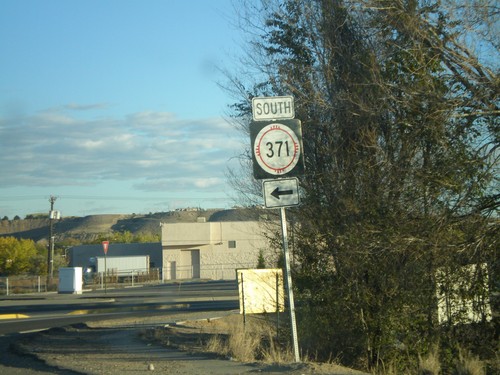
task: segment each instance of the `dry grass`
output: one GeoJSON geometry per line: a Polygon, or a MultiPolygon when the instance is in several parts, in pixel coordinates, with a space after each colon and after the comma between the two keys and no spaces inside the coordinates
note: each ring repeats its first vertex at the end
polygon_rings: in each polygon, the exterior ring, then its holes
{"type": "MultiPolygon", "coordinates": [[[[294,356],[290,347],[282,344],[277,339],[277,330],[275,321],[269,317],[254,315],[248,316],[244,325],[242,315],[230,315],[220,319],[206,319],[198,321],[188,321],[172,327],[158,327],[145,333],[146,338],[159,342],[165,345],[183,350],[211,353],[227,358],[243,362],[252,362],[257,361],[273,365],[286,365],[294,362],[294,356]]],[[[450,372],[453,375],[486,375],[486,362],[482,361],[465,350],[461,350],[450,372]]],[[[418,368],[404,373],[423,375],[437,375],[443,373],[438,349],[434,348],[424,356],[419,356],[418,368]]],[[[301,363],[306,363],[318,373],[339,367],[342,374],[355,374],[354,370],[342,368],[335,364],[335,360],[319,364],[312,359],[303,357],[301,363]]],[[[389,366],[376,372],[385,375],[399,375],[403,373],[398,371],[396,366],[389,366]]]]}
{"type": "Polygon", "coordinates": [[[184,322],[173,329],[169,328],[148,333],[149,338],[173,346],[192,349],[194,345],[206,352],[244,362],[261,361],[267,363],[286,363],[293,362],[293,356],[290,350],[284,347],[277,340],[277,330],[275,321],[258,316],[247,316],[245,324],[241,315],[234,315],[219,319],[184,322]]]}
{"type": "Polygon", "coordinates": [[[224,337],[223,337],[219,335],[213,335],[208,341],[206,345],[205,346],[206,351],[213,353],[216,353],[223,356],[228,356],[228,352],[224,337]]]}
{"type": "Polygon", "coordinates": [[[286,347],[281,346],[276,340],[276,336],[269,332],[268,332],[266,337],[263,336],[264,342],[261,342],[260,349],[260,354],[263,361],[267,363],[280,363],[291,362],[293,361],[293,357],[288,356],[289,352],[286,347]]]}
{"type": "MultiPolygon", "coordinates": [[[[454,365],[451,371],[451,375],[486,375],[486,369],[485,371],[486,364],[477,357],[465,350],[461,349],[459,352],[459,356],[454,365]]],[[[437,375],[441,374],[441,365],[439,357],[438,349],[435,348],[424,357],[419,356],[419,360],[418,375],[437,375]]]]}
{"type": "Polygon", "coordinates": [[[441,365],[440,365],[438,349],[434,348],[424,357],[419,356],[419,364],[418,375],[438,375],[441,370],[441,365]]]}
{"type": "MultiPolygon", "coordinates": [[[[243,362],[258,362],[267,368],[273,369],[278,372],[300,374],[304,373],[352,375],[356,374],[369,375],[362,372],[340,366],[332,362],[324,363],[314,362],[309,358],[302,357],[301,363],[295,363],[294,356],[292,350],[277,339],[277,329],[274,317],[267,315],[253,315],[247,316],[246,324],[243,324],[243,316],[234,314],[217,319],[194,320],[179,322],[174,326],[150,328],[142,330],[141,334],[144,340],[151,341],[173,348],[189,352],[202,352],[243,362]]],[[[287,342],[285,333],[280,332],[287,342]]]]}
{"type": "Polygon", "coordinates": [[[270,321],[256,316],[247,317],[246,322],[244,324],[241,316],[235,316],[230,319],[226,319],[219,321],[217,334],[211,337],[205,347],[207,351],[245,362],[259,360],[268,363],[281,363],[294,361],[290,351],[280,345],[276,339],[276,326],[270,321]]]}
{"type": "Polygon", "coordinates": [[[486,373],[485,368],[485,364],[479,358],[464,350],[459,350],[459,357],[455,367],[454,375],[485,375],[486,373]]]}
{"type": "Polygon", "coordinates": [[[258,332],[248,329],[248,327],[236,326],[229,333],[227,344],[227,349],[229,353],[234,359],[245,362],[255,361],[261,346],[261,336],[258,332]]]}

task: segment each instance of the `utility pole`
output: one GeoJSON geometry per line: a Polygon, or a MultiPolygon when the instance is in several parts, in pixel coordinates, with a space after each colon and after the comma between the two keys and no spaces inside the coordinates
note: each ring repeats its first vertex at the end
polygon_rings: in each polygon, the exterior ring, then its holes
{"type": "Polygon", "coordinates": [[[53,264],[54,246],[54,242],[53,223],[55,218],[59,215],[55,213],[54,208],[54,204],[57,198],[54,196],[50,196],[49,203],[50,201],[50,206],[49,219],[50,223],[49,230],[49,238],[48,261],[48,281],[52,281],[53,277],[53,264]]]}

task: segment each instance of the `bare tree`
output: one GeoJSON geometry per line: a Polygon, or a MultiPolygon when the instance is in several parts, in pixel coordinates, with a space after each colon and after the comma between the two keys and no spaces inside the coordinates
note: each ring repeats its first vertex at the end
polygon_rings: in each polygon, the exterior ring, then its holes
{"type": "MultiPolygon", "coordinates": [[[[341,354],[347,363],[363,363],[372,368],[391,362],[397,363],[403,346],[414,362],[420,353],[439,341],[447,344],[462,339],[451,332],[443,339],[443,328],[437,321],[437,271],[446,266],[458,271],[466,264],[489,264],[490,270],[498,272],[498,239],[498,146],[499,142],[498,95],[498,51],[493,34],[494,18],[476,17],[484,11],[493,16],[499,11],[494,3],[476,1],[470,17],[461,18],[466,10],[462,3],[404,0],[366,0],[361,2],[334,0],[301,1],[268,1],[255,5],[252,1],[242,19],[253,37],[243,74],[233,75],[231,83],[241,96],[233,110],[244,131],[248,127],[251,97],[259,95],[294,95],[296,105],[296,117],[302,120],[306,165],[306,172],[300,183],[304,193],[302,206],[293,213],[298,224],[295,275],[306,320],[302,321],[302,345],[325,356],[341,354]],[[473,50],[465,41],[472,31],[479,31],[493,56],[484,59],[484,49],[473,50]]],[[[261,191],[251,182],[242,186],[242,192],[257,197],[261,191]]],[[[487,274],[477,273],[469,282],[473,285],[485,285],[487,274]]],[[[486,336],[493,329],[484,315],[481,328],[486,336]]],[[[487,289],[476,288],[476,293],[487,296],[487,289]]]]}

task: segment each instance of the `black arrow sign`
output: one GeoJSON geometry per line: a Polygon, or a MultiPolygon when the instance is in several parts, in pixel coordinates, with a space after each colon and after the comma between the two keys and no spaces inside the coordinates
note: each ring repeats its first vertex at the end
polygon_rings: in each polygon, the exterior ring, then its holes
{"type": "Polygon", "coordinates": [[[277,199],[280,199],[280,196],[285,195],[291,195],[293,194],[293,190],[284,190],[280,191],[278,186],[271,194],[271,195],[277,199]]]}

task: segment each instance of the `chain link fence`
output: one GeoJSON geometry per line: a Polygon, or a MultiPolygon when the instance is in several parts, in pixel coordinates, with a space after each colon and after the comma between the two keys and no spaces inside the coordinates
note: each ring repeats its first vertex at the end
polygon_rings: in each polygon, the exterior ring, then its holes
{"type": "MultiPolygon", "coordinates": [[[[174,262],[167,267],[160,268],[125,270],[118,271],[111,269],[106,273],[88,272],[83,272],[83,289],[92,289],[90,290],[103,289],[106,287],[112,287],[116,288],[128,286],[135,286],[141,284],[158,284],[166,282],[184,281],[191,280],[236,280],[236,270],[240,269],[255,268],[255,263],[236,263],[193,265],[180,266],[174,262]]],[[[0,295],[8,295],[53,292],[57,292],[59,285],[59,279],[57,271],[53,278],[49,279],[46,275],[24,275],[18,276],[0,277],[0,295]]]]}
{"type": "Polygon", "coordinates": [[[0,277],[0,295],[24,294],[31,293],[39,293],[53,291],[57,291],[58,281],[58,277],[54,277],[50,279],[45,275],[42,276],[38,275],[19,275],[21,276],[0,277]]]}
{"type": "MultiPolygon", "coordinates": [[[[105,275],[104,273],[94,273],[84,274],[83,279],[83,288],[88,289],[104,289],[105,285],[109,287],[118,287],[133,286],[139,284],[152,284],[161,282],[161,269],[151,269],[149,270],[135,270],[125,274],[119,274],[111,270],[105,275]]],[[[50,279],[45,275],[21,275],[19,276],[0,277],[0,295],[11,295],[41,293],[58,291],[59,283],[58,275],[50,279]]]]}

